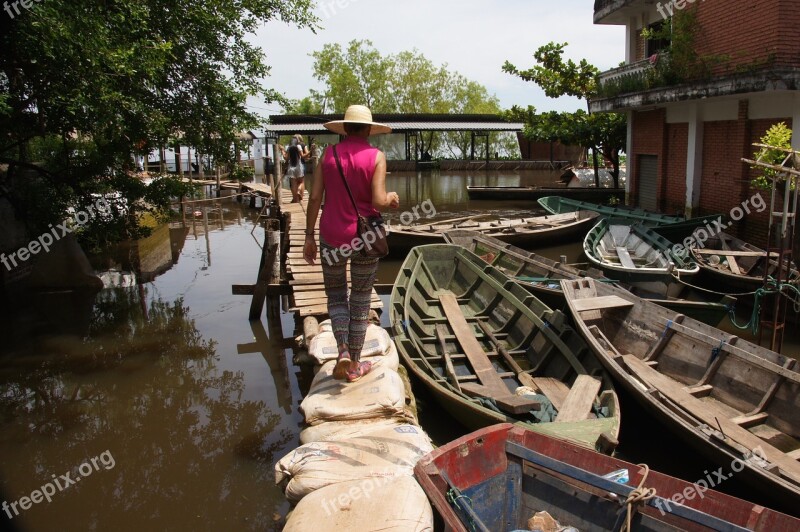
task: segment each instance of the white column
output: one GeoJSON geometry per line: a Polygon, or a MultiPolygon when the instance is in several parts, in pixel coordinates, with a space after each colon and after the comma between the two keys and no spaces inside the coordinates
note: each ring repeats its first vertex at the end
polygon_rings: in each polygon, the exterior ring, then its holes
{"type": "Polygon", "coordinates": [[[637,33],[635,26],[636,26],[636,17],[630,17],[626,26],[625,37],[625,60],[626,64],[630,64],[633,60],[635,47],[635,41],[637,33]]]}
{"type": "Polygon", "coordinates": [[[687,217],[691,217],[699,206],[700,198],[703,155],[703,118],[698,104],[692,104],[689,109],[688,134],[688,139],[686,169],[686,198],[685,213],[687,217]]]}
{"type": "Polygon", "coordinates": [[[632,123],[633,119],[633,111],[628,110],[626,113],[627,122],[626,143],[626,178],[625,183],[626,203],[629,203],[631,187],[631,183],[633,172],[633,158],[632,153],[633,131],[632,123]]]}
{"type": "Polygon", "coordinates": [[[791,145],[793,150],[800,151],[800,94],[794,94],[794,103],[792,111],[792,132],[793,130],[791,145]]]}

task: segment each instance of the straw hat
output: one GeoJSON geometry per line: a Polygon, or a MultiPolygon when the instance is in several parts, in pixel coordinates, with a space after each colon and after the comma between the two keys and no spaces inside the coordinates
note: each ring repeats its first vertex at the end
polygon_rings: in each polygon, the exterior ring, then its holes
{"type": "Polygon", "coordinates": [[[367,124],[371,125],[370,135],[391,133],[391,128],[384,124],[377,123],[372,120],[372,113],[368,107],[361,105],[350,105],[346,111],[343,120],[332,121],[324,124],[325,128],[341,135],[345,135],[344,124],[346,123],[367,124]]]}

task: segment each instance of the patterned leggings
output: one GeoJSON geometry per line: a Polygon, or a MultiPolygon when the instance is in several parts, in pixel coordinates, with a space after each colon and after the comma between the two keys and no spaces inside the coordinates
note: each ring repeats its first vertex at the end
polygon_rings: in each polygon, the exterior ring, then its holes
{"type": "Polygon", "coordinates": [[[378,259],[365,257],[355,251],[349,256],[351,264],[351,290],[349,302],[346,272],[348,257],[343,255],[339,249],[330,246],[322,240],[320,248],[320,254],[325,290],[328,300],[328,311],[331,319],[333,332],[338,345],[347,344],[352,361],[359,361],[367,330],[372,289],[375,281],[378,267],[378,259]]]}

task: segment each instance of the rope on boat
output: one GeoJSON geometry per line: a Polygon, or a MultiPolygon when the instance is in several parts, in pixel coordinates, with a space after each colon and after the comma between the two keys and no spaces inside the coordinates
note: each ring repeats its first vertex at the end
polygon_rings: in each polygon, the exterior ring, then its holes
{"type": "Polygon", "coordinates": [[[632,532],[631,523],[632,516],[635,509],[633,505],[641,505],[656,496],[656,490],[653,488],[643,488],[649,473],[649,467],[645,464],[638,464],[637,466],[643,469],[642,477],[636,488],[630,492],[624,504],[627,506],[626,524],[622,528],[620,532],[632,532]]]}
{"type": "Polygon", "coordinates": [[[760,325],[760,314],[763,296],[778,294],[783,296],[792,302],[794,311],[800,313],[800,290],[793,283],[777,283],[774,278],[768,277],[767,287],[758,288],[754,293],[754,301],[753,308],[748,322],[742,325],[737,322],[735,316],[734,309],[730,309],[729,316],[730,320],[733,326],[741,330],[749,330],[754,336],[758,333],[760,325]]]}

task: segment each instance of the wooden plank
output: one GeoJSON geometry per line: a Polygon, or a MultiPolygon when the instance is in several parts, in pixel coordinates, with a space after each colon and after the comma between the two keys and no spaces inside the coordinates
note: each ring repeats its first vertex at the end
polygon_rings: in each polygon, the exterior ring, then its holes
{"type": "Polygon", "coordinates": [[[726,437],[745,447],[750,451],[759,448],[768,461],[779,467],[786,476],[795,482],[800,482],[800,464],[787,455],[764,440],[733,422],[728,416],[727,412],[711,403],[705,402],[694,397],[685,390],[681,384],[649,367],[634,355],[624,355],[623,360],[633,373],[649,385],[655,388],[689,413],[711,427],[719,427],[726,437]]]}
{"type": "Polygon", "coordinates": [[[800,460],[800,448],[794,450],[787,453],[787,455],[791,458],[796,460],[800,460]]]}
{"type": "Polygon", "coordinates": [[[731,419],[732,422],[744,428],[749,428],[755,425],[763,423],[770,416],[766,413],[762,412],[755,414],[751,415],[737,416],[731,419]]]}
{"type": "Polygon", "coordinates": [[[495,368],[478,342],[475,337],[475,331],[468,324],[454,294],[453,293],[439,294],[439,300],[456,338],[461,346],[481,384],[495,391],[496,395],[504,395],[509,393],[508,388],[497,375],[495,368]]]}
{"type": "Polygon", "coordinates": [[[460,392],[462,392],[458,377],[455,371],[450,354],[447,352],[445,338],[448,334],[444,324],[437,324],[435,327],[436,336],[445,362],[445,371],[456,389],[460,392]]]}
{"type": "Polygon", "coordinates": [[[579,312],[603,309],[616,308],[633,307],[634,303],[615,295],[610,296],[590,297],[591,298],[575,299],[573,302],[573,309],[579,312]]]}
{"type": "Polygon", "coordinates": [[[473,386],[471,391],[467,389],[467,385],[462,386],[465,392],[493,398],[500,407],[502,401],[503,407],[517,413],[519,409],[526,408],[522,412],[532,410],[538,402],[519,396],[513,396],[504,382],[497,372],[483,349],[475,337],[475,333],[466,320],[454,294],[450,293],[439,294],[439,300],[456,338],[482,386],[473,386]]]}
{"type": "MultiPolygon", "coordinates": [[[[722,255],[736,257],[765,257],[767,253],[766,251],[759,252],[753,251],[720,250],[704,248],[693,249],[695,253],[701,255],[722,255]]],[[[769,252],[770,257],[777,257],[780,255],[776,252],[769,252]]]]}
{"type": "Polygon", "coordinates": [[[635,269],[636,267],[631,257],[627,248],[623,247],[616,247],[616,252],[620,260],[621,265],[626,268],[631,269],[635,269]]]}
{"type": "MultiPolygon", "coordinates": [[[[732,255],[726,253],[726,258],[728,262],[728,266],[733,274],[737,275],[741,275],[741,272],[735,259],[732,255]]],[[[731,251],[728,245],[724,234],[720,233],[718,236],[723,249],[724,251],[731,251]]]]}
{"type": "Polygon", "coordinates": [[[601,381],[589,375],[578,375],[559,411],[557,416],[554,422],[570,422],[583,420],[587,418],[590,412],[601,386],[601,381]]]}
{"type": "Polygon", "coordinates": [[[509,393],[507,395],[497,396],[493,395],[494,390],[483,385],[475,383],[463,383],[461,386],[463,392],[473,397],[488,397],[493,399],[499,408],[505,412],[515,414],[524,414],[532,410],[539,410],[541,406],[540,402],[521,396],[516,396],[509,393]]]}
{"type": "Polygon", "coordinates": [[[570,388],[565,384],[557,379],[549,377],[533,377],[533,381],[541,391],[551,402],[558,412],[562,409],[570,390],[570,388]]]}

